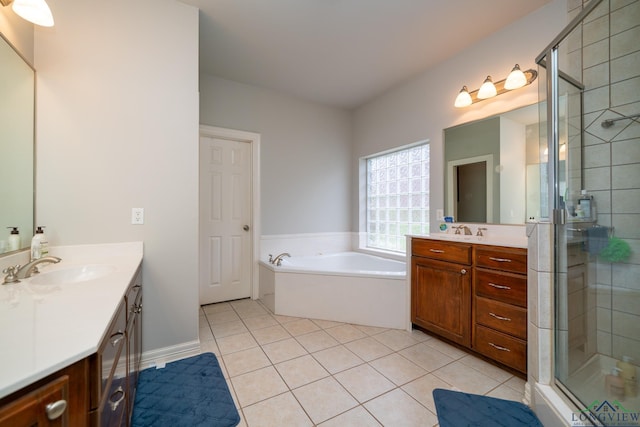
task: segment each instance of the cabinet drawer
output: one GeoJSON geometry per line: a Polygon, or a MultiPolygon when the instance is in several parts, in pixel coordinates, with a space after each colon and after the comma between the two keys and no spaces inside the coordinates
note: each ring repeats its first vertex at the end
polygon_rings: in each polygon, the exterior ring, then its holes
{"type": "Polygon", "coordinates": [[[477,268],[475,272],[474,280],[475,284],[475,295],[497,300],[505,303],[518,305],[526,308],[527,304],[527,280],[526,276],[491,271],[477,268]]]}
{"type": "Polygon", "coordinates": [[[471,245],[461,244],[461,243],[445,241],[425,239],[412,239],[412,255],[445,261],[454,262],[467,265],[471,263],[471,245]]]}
{"type": "Polygon", "coordinates": [[[527,274],[527,252],[525,249],[496,247],[486,246],[487,247],[476,246],[475,251],[475,261],[477,267],[481,267],[516,273],[527,274]]]}
{"type": "Polygon", "coordinates": [[[493,330],[480,325],[476,325],[473,342],[474,349],[480,353],[507,366],[511,367],[526,374],[527,348],[526,342],[508,335],[493,330]]]}
{"type": "Polygon", "coordinates": [[[121,353],[125,352],[124,347],[126,340],[126,321],[125,304],[122,302],[115,313],[114,318],[106,334],[96,355],[92,358],[91,379],[91,409],[97,409],[110,384],[109,383],[116,368],[117,360],[121,353]]]}
{"type": "Polygon", "coordinates": [[[523,308],[493,300],[480,297],[476,297],[475,302],[475,322],[488,327],[517,337],[526,340],[527,324],[527,310],[523,308]]]}
{"type": "Polygon", "coordinates": [[[140,307],[139,303],[141,298],[142,288],[142,278],[140,269],[139,269],[127,292],[125,296],[126,304],[127,304],[126,319],[127,323],[129,323],[134,315],[139,313],[140,307]]]}

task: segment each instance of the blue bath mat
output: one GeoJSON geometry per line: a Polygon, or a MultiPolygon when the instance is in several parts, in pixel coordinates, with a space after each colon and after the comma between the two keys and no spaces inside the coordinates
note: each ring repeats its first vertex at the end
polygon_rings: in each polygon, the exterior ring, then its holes
{"type": "Polygon", "coordinates": [[[433,389],[433,395],[440,427],[483,427],[487,426],[496,427],[544,427],[531,409],[522,403],[513,401],[441,389],[433,389]]]}
{"type": "Polygon", "coordinates": [[[211,353],[207,353],[169,363],[162,369],[149,368],[140,372],[136,394],[132,423],[133,427],[196,426],[234,427],[239,423],[240,418],[215,355],[211,353]]]}

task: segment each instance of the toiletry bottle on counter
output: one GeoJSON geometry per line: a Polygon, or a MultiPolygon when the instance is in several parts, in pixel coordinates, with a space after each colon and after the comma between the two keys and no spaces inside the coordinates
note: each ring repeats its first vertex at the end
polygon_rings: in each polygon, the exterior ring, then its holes
{"type": "Polygon", "coordinates": [[[593,220],[595,219],[592,214],[593,201],[593,197],[588,195],[586,190],[583,189],[581,192],[581,196],[578,200],[578,206],[576,209],[576,213],[579,207],[583,213],[583,218],[587,220],[593,220]]]}
{"type": "Polygon", "coordinates": [[[625,396],[625,386],[624,381],[620,374],[621,369],[616,367],[611,369],[611,373],[605,377],[605,387],[608,397],[616,399],[622,401],[625,396]]]}
{"type": "Polygon", "coordinates": [[[36,230],[35,234],[31,242],[31,259],[34,260],[48,255],[48,241],[45,235],[43,230],[44,226],[38,226],[36,230]]]}
{"type": "Polygon", "coordinates": [[[20,249],[20,237],[18,227],[6,227],[10,229],[11,229],[8,241],[8,251],[14,251],[20,249]]]}
{"type": "Polygon", "coordinates": [[[617,361],[616,364],[617,368],[620,369],[620,376],[624,382],[624,389],[626,397],[637,397],[637,387],[636,370],[635,366],[631,362],[632,358],[628,356],[623,356],[622,361],[617,361]]]}

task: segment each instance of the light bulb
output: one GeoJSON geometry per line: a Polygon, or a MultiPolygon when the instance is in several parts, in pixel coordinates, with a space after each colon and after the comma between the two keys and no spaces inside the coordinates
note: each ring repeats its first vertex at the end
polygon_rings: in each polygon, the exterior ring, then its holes
{"type": "Polygon", "coordinates": [[[45,0],[14,0],[12,6],[13,11],[22,18],[28,21],[41,26],[50,27],[54,25],[53,17],[50,9],[45,0]]]}
{"type": "Polygon", "coordinates": [[[525,86],[527,83],[527,79],[525,75],[521,70],[518,64],[516,64],[507,78],[504,85],[504,89],[511,90],[516,89],[525,86]]]}
{"type": "Polygon", "coordinates": [[[466,86],[463,86],[456,98],[454,105],[455,107],[460,108],[468,106],[472,104],[472,99],[470,95],[466,86]]]}
{"type": "Polygon", "coordinates": [[[485,99],[493,97],[497,95],[497,91],[495,85],[494,85],[490,76],[487,77],[482,85],[479,90],[477,96],[480,99],[485,99]]]}

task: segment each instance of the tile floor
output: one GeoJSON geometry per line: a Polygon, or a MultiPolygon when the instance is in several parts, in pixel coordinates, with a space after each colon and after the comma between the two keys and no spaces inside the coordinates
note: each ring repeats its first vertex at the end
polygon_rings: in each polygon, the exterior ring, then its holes
{"type": "Polygon", "coordinates": [[[432,394],[433,388],[444,388],[520,401],[524,392],[525,381],[478,358],[419,331],[412,332],[318,320],[274,315],[258,301],[240,300],[203,306],[200,311],[200,331],[201,351],[216,353],[242,419],[239,426],[268,426],[437,426],[437,419],[432,394]]]}

